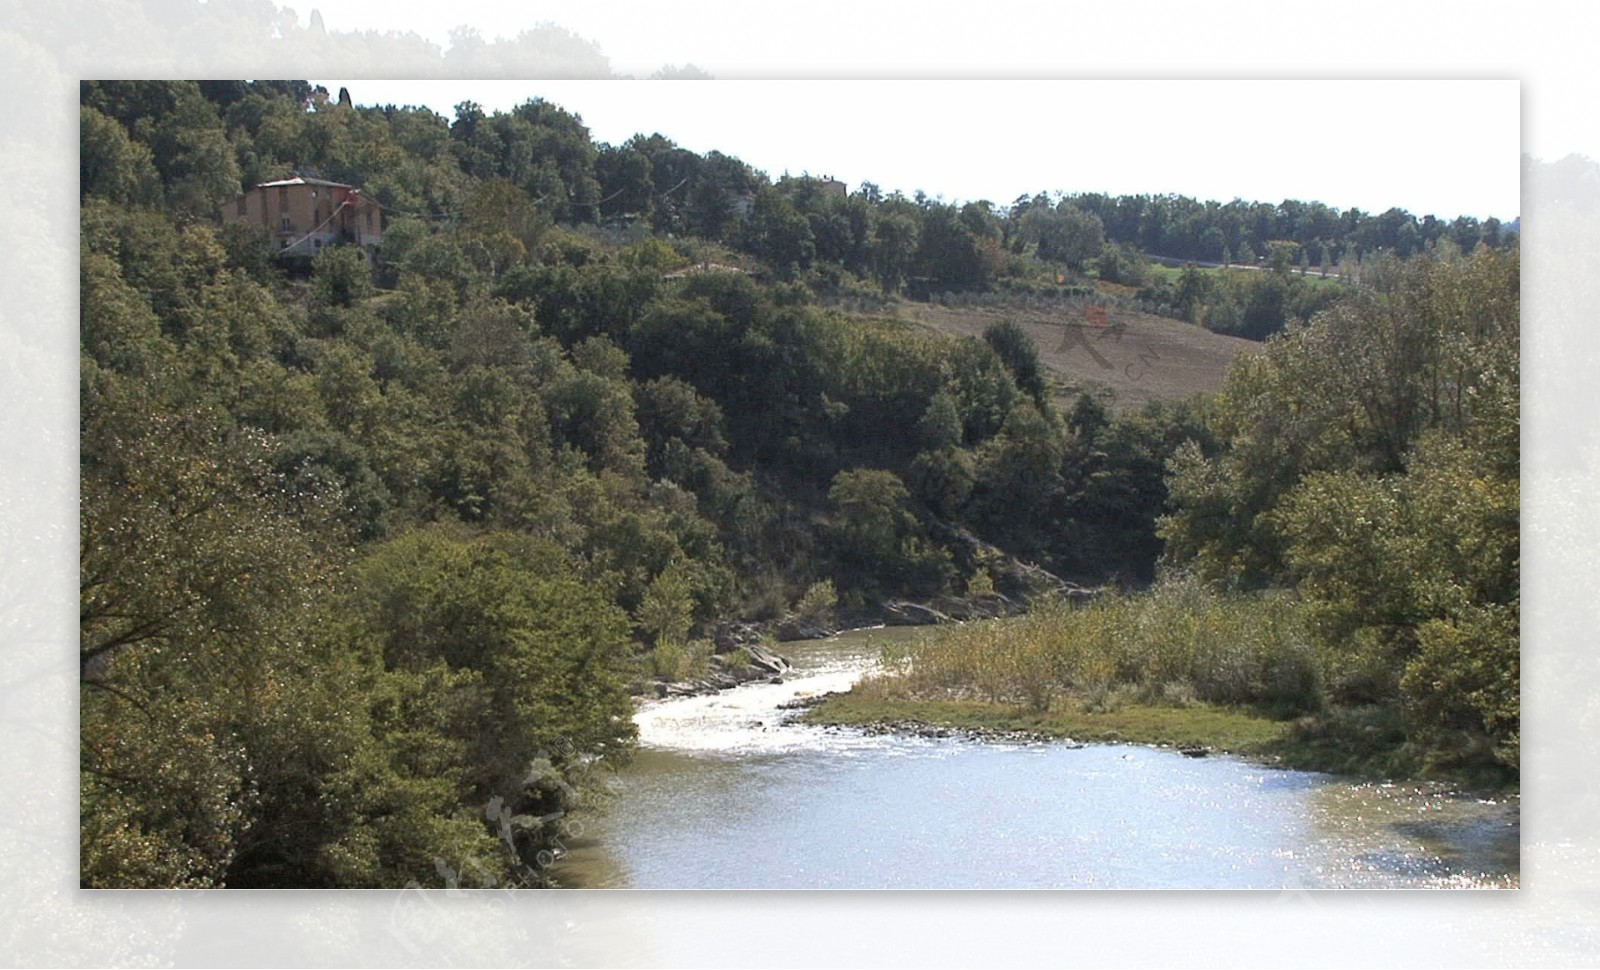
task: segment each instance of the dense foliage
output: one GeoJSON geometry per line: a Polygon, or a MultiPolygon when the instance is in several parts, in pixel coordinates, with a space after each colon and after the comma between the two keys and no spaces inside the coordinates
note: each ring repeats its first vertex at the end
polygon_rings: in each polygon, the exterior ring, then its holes
{"type": "MultiPolygon", "coordinates": [[[[1169,461],[1177,509],[1165,528],[1173,553],[1215,579],[1299,584],[1327,644],[1356,643],[1335,679],[1344,693],[1402,697],[1425,723],[1515,739],[1515,690],[1498,677],[1517,618],[1504,527],[1515,550],[1515,319],[1514,258],[1423,259],[1274,344],[1213,404],[1169,404],[1115,416],[1093,397],[1061,397],[1021,328],[1000,322],[980,339],[945,337],[873,311],[899,293],[989,289],[1061,294],[1143,268],[1104,216],[1072,201],[1000,211],[762,174],[717,151],[698,156],[657,135],[597,145],[577,117],[537,99],[505,114],[459,104],[453,122],[423,108],[352,108],[296,82],[87,82],[82,89],[81,458],[82,882],[94,886],[546,884],[567,814],[632,741],[629,688],[691,667],[720,621],[866,606],[894,596],[1021,594],[1019,559],[1085,582],[1148,582],[1160,557],[1169,461]],[[279,258],[255,229],[213,218],[244,186],[297,171],[361,185],[387,213],[379,258],[337,245],[300,264],[279,258]],[[1352,576],[1329,551],[1376,542],[1392,575],[1352,576]],[[1472,538],[1426,531],[1463,490],[1472,538]],[[1427,334],[1392,348],[1381,323],[1410,313],[1427,334]],[[1347,509],[1383,524],[1348,536],[1338,528],[1347,509]],[[1372,354],[1372,380],[1327,360],[1372,354]],[[1385,657],[1403,661],[1383,683],[1371,671],[1385,657]],[[1480,329],[1459,333],[1461,307],[1480,329]]],[[[1262,334],[1330,305],[1291,296],[1257,321],[1262,334]]]]}
{"type": "MultiPolygon", "coordinates": [[[[540,885],[586,773],[624,753],[632,733],[627,689],[650,671],[670,672],[719,619],[780,615],[837,587],[849,603],[960,590],[978,568],[973,544],[951,544],[957,523],[981,520],[974,496],[1066,498],[1062,424],[1037,379],[1012,371],[1030,348],[955,341],[820,309],[803,285],[762,286],[741,270],[678,274],[721,238],[759,253],[777,277],[799,273],[816,252],[843,259],[852,238],[892,285],[917,265],[915,206],[885,224],[901,249],[845,226],[803,244],[793,201],[733,158],[687,154],[658,136],[596,147],[576,118],[540,101],[494,116],[462,104],[452,125],[422,109],[351,109],[293,83],[96,82],[83,86],[82,337],[82,876],[86,885],[395,885],[456,879],[540,885]],[[210,220],[246,184],[296,169],[363,184],[391,213],[377,270],[353,247],[328,247],[305,266],[281,262],[250,228],[210,220]],[[1018,481],[1014,466],[1029,447],[1056,461],[1036,480],[1018,481]],[[736,212],[739,190],[755,193],[749,213],[736,212]],[[667,244],[653,230],[700,239],[667,244]]],[[[1131,528],[1153,536],[1154,503],[1131,528]]],[[[1141,469],[1153,487],[1160,460],[1141,469]]]]}
{"type": "Polygon", "coordinates": [[[1324,690],[1333,702],[1395,704],[1405,713],[1408,738],[1470,758],[1515,766],[1519,724],[1519,266],[1517,257],[1481,247],[1470,257],[1426,256],[1386,266],[1371,288],[1267,345],[1265,354],[1237,363],[1208,419],[1219,447],[1183,446],[1172,463],[1173,513],[1162,526],[1169,557],[1220,583],[1242,587],[1293,586],[1316,610],[1318,638],[1337,663],[1329,665],[1324,690]]]}
{"type": "MultiPolygon", "coordinates": [[[[1264,353],[1237,359],[1220,394],[1201,409],[1198,430],[1176,447],[1168,463],[1169,513],[1160,520],[1166,574],[1148,590],[1075,609],[1042,609],[1007,624],[950,629],[913,644],[863,694],[868,699],[973,699],[1045,712],[1059,702],[1098,711],[1122,696],[1146,704],[1182,706],[1196,701],[1244,705],[1298,718],[1293,756],[1309,766],[1388,773],[1443,771],[1501,783],[1516,778],[1520,733],[1519,260],[1482,245],[1467,257],[1446,245],[1433,253],[1376,264],[1368,287],[1267,342],[1264,353]]],[[[1081,404],[1072,419],[1092,421],[1092,410],[1081,404]]]]}

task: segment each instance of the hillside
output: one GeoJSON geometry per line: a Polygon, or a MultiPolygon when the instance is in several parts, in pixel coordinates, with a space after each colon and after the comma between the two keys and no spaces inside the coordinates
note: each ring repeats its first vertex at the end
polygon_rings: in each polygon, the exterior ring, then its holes
{"type": "Polygon", "coordinates": [[[1230,363],[1241,353],[1258,353],[1261,343],[1219,334],[1178,320],[1127,309],[1106,307],[1104,320],[1092,319],[1085,309],[1071,306],[1025,309],[947,306],[905,302],[898,305],[899,316],[945,333],[980,337],[986,328],[1007,318],[1022,327],[1036,343],[1041,360],[1063,387],[1064,397],[1082,390],[1105,392],[1114,410],[1129,410],[1153,400],[1173,401],[1219,390],[1230,363]]]}

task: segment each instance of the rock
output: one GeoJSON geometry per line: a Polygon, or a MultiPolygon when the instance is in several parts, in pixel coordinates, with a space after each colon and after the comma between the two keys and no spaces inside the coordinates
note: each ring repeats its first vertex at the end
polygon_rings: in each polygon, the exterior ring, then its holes
{"type": "Polygon", "coordinates": [[[954,622],[951,617],[927,605],[899,600],[890,600],[883,605],[886,626],[920,626],[954,622]]]}
{"type": "Polygon", "coordinates": [[[773,627],[773,635],[781,641],[825,639],[839,632],[838,628],[832,624],[809,620],[791,614],[773,627]]]}
{"type": "Polygon", "coordinates": [[[1098,589],[1090,589],[1068,583],[1063,585],[1059,591],[1060,595],[1075,605],[1084,605],[1096,599],[1102,591],[1098,589]]]}
{"type": "Polygon", "coordinates": [[[753,644],[745,644],[741,647],[748,656],[750,664],[763,672],[754,676],[768,676],[772,675],[781,676],[790,670],[791,666],[785,658],[769,653],[760,646],[753,644]]]}
{"type": "Polygon", "coordinates": [[[760,643],[764,635],[763,629],[757,624],[738,622],[732,622],[718,626],[712,633],[711,637],[713,644],[714,654],[720,655],[730,653],[749,645],[760,643]]]}
{"type": "Polygon", "coordinates": [[[830,697],[838,696],[842,692],[834,691],[829,691],[818,694],[797,697],[777,706],[781,710],[802,710],[812,708],[820,705],[830,697]]]}
{"type": "Polygon", "coordinates": [[[1205,757],[1209,754],[1209,750],[1202,746],[1189,745],[1187,746],[1180,746],[1177,750],[1186,757],[1195,758],[1200,758],[1205,757]]]}

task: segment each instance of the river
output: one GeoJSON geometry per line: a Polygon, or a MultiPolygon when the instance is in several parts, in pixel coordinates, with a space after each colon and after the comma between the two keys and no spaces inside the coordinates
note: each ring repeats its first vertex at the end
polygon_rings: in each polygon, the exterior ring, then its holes
{"type": "Polygon", "coordinates": [[[780,684],[755,683],[722,693],[649,702],[636,715],[642,746],[633,761],[612,778],[602,806],[573,819],[568,855],[555,870],[562,885],[596,888],[1256,888],[1517,887],[1519,880],[1519,806],[1516,797],[1486,799],[1427,782],[1379,783],[1268,767],[1233,757],[1187,758],[1173,751],[1134,745],[1019,744],[877,735],[792,723],[780,705],[825,691],[845,689],[872,666],[885,639],[916,634],[901,628],[853,632],[823,641],[784,644],[780,650],[797,668],[780,684]]]}

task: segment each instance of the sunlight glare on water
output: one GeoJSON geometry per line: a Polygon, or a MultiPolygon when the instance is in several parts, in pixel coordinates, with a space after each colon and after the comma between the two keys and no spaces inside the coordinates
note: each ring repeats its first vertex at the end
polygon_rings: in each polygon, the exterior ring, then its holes
{"type": "Polygon", "coordinates": [[[1496,804],[1428,784],[1378,784],[1266,767],[1231,757],[1188,759],[1172,751],[1138,746],[988,743],[954,738],[928,739],[795,724],[785,704],[848,687],[874,664],[881,643],[905,630],[878,630],[781,648],[797,667],[782,683],[754,683],[717,694],[652,701],[637,712],[642,750],[616,778],[615,795],[558,874],[568,885],[655,888],[1248,888],[1515,887],[1518,879],[1518,807],[1514,798],[1496,804]]]}

